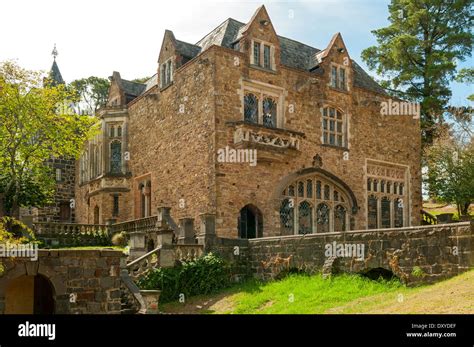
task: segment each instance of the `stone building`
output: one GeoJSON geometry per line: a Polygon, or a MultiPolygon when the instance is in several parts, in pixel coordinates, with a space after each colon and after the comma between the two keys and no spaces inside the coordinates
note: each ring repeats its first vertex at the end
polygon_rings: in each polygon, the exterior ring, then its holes
{"type": "Polygon", "coordinates": [[[76,169],[76,214],[78,223],[104,223],[108,220],[124,221],[154,215],[159,206],[170,206],[173,219],[190,218],[197,220],[204,215],[214,216],[216,233],[221,237],[240,238],[419,225],[421,204],[420,147],[419,119],[410,114],[382,115],[382,103],[393,104],[388,95],[350,56],[340,34],[336,33],[323,50],[277,35],[266,9],[262,5],[246,24],[229,18],[194,44],[178,40],[170,30],[165,32],[159,56],[157,73],[145,85],[121,79],[119,72],[114,73],[107,106],[101,109],[102,133],[90,142],[76,169]]]}

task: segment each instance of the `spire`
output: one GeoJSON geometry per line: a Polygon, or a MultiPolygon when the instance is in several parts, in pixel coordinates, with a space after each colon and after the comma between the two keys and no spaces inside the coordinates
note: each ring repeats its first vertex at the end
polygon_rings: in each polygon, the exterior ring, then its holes
{"type": "Polygon", "coordinates": [[[53,62],[49,75],[50,80],[51,80],[53,85],[57,85],[65,83],[63,79],[58,66],[56,62],[56,58],[58,54],[58,52],[55,43],[52,53],[54,61],[53,62]]]}

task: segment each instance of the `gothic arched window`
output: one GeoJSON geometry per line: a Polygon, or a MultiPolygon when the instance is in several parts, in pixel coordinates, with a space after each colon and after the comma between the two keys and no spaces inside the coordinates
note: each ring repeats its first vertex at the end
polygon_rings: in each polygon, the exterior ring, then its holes
{"type": "Polygon", "coordinates": [[[298,233],[301,234],[308,234],[313,232],[313,210],[312,206],[309,202],[305,201],[304,201],[299,204],[298,213],[299,217],[298,222],[298,233]]]}
{"type": "Polygon", "coordinates": [[[244,121],[252,123],[258,123],[258,99],[254,94],[250,93],[244,96],[244,121]]]}
{"type": "Polygon", "coordinates": [[[313,174],[302,177],[288,185],[282,192],[282,198],[280,206],[280,218],[282,234],[294,233],[299,234],[318,232],[345,231],[349,229],[348,216],[348,212],[351,207],[349,203],[351,201],[344,190],[328,179],[313,174]]]}
{"type": "Polygon", "coordinates": [[[334,211],[334,231],[346,231],[346,217],[347,213],[345,207],[341,205],[337,205],[334,211]]]}
{"type": "Polygon", "coordinates": [[[282,230],[285,234],[290,234],[294,233],[294,210],[293,203],[289,201],[291,200],[289,199],[284,199],[281,204],[280,209],[280,219],[282,230]]]}
{"type": "Polygon", "coordinates": [[[324,203],[320,203],[317,208],[316,215],[317,227],[317,231],[321,233],[328,232],[330,231],[329,225],[330,223],[330,210],[328,205],[324,203]]]}
{"type": "Polygon", "coordinates": [[[122,173],[122,145],[120,141],[113,141],[110,145],[110,169],[111,173],[122,173]]]}

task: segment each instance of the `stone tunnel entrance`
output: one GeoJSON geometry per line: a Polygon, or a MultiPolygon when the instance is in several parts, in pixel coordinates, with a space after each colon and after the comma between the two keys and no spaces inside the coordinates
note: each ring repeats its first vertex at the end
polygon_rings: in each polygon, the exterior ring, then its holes
{"type": "Polygon", "coordinates": [[[24,275],[11,280],[6,289],[5,302],[5,314],[53,314],[55,311],[54,289],[50,281],[45,276],[41,275],[32,276],[24,275]]]}

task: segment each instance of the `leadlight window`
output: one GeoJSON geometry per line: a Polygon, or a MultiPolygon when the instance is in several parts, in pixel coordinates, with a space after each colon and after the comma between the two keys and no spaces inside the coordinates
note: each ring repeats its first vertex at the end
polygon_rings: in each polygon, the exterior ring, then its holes
{"type": "Polygon", "coordinates": [[[334,231],[346,231],[346,214],[347,212],[345,207],[341,205],[337,205],[334,211],[334,231]]]}
{"type": "Polygon", "coordinates": [[[267,45],[264,45],[264,62],[263,67],[267,69],[270,69],[271,67],[271,47],[267,45]]]}
{"type": "Polygon", "coordinates": [[[342,147],[346,146],[345,133],[345,118],[340,110],[331,107],[325,107],[322,111],[322,124],[323,140],[323,144],[327,144],[342,147]]]}
{"type": "Polygon", "coordinates": [[[338,84],[339,82],[338,88],[342,90],[346,90],[346,84],[345,69],[340,67],[339,70],[339,77],[338,84]]]}
{"type": "Polygon", "coordinates": [[[265,95],[264,91],[259,93],[252,91],[253,92],[246,92],[244,95],[244,121],[251,123],[257,124],[261,124],[266,127],[271,128],[278,128],[278,97],[271,96],[265,95]]]}
{"type": "Polygon", "coordinates": [[[331,87],[339,89],[344,91],[347,90],[346,71],[344,67],[332,65],[331,68],[330,83],[331,87]]]}
{"type": "Polygon", "coordinates": [[[250,93],[244,96],[244,120],[251,123],[258,123],[258,99],[254,94],[250,93]]]}
{"type": "Polygon", "coordinates": [[[254,65],[256,65],[260,66],[260,43],[258,42],[254,42],[253,51],[253,57],[254,65]]]}
{"type": "Polygon", "coordinates": [[[381,201],[381,227],[384,228],[390,228],[391,224],[391,203],[388,197],[383,197],[381,201]]]}
{"type": "Polygon", "coordinates": [[[119,141],[113,141],[110,146],[110,151],[111,155],[110,160],[110,171],[113,173],[121,173],[122,171],[122,149],[121,142],[119,141]]]}
{"type": "Polygon", "coordinates": [[[394,227],[403,227],[403,200],[398,198],[394,200],[394,227]]]}
{"type": "Polygon", "coordinates": [[[349,216],[347,212],[351,208],[346,201],[350,201],[347,196],[340,187],[336,187],[333,183],[325,179],[321,179],[319,175],[307,176],[297,180],[286,187],[282,193],[282,201],[280,207],[280,220],[283,234],[297,233],[341,231],[348,230],[349,220],[349,216]]]}
{"type": "Polygon", "coordinates": [[[313,209],[311,204],[307,201],[304,201],[299,204],[298,213],[299,217],[298,222],[298,233],[301,234],[308,234],[313,232],[313,209]]]}
{"type": "Polygon", "coordinates": [[[281,204],[280,211],[280,218],[281,226],[283,230],[284,234],[288,234],[293,233],[294,227],[294,207],[290,200],[291,199],[284,199],[281,204]]]}
{"type": "Polygon", "coordinates": [[[313,181],[311,180],[307,180],[307,186],[306,184],[307,190],[306,196],[309,198],[312,198],[313,196],[313,181]]]}
{"type": "Polygon", "coordinates": [[[263,101],[263,125],[267,127],[274,128],[276,128],[276,124],[277,108],[276,102],[271,98],[265,98],[263,101]]]}
{"type": "Polygon", "coordinates": [[[337,68],[336,66],[332,66],[331,69],[331,86],[335,88],[337,88],[337,68]]]}
{"type": "Polygon", "coordinates": [[[323,233],[331,231],[330,230],[329,226],[330,222],[330,210],[328,205],[324,203],[322,203],[318,205],[316,216],[318,233],[319,232],[323,233]]]}
{"type": "Polygon", "coordinates": [[[298,182],[298,197],[304,197],[304,183],[302,182],[298,182]]]}
{"type": "Polygon", "coordinates": [[[376,229],[378,226],[378,201],[376,197],[372,195],[368,197],[368,229],[376,229]]]}

